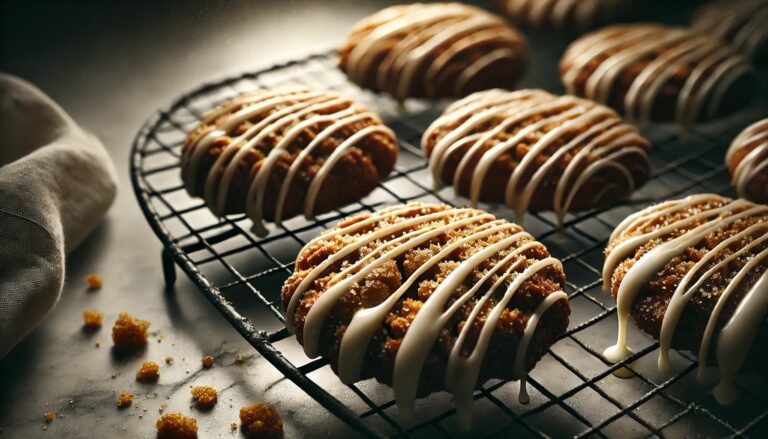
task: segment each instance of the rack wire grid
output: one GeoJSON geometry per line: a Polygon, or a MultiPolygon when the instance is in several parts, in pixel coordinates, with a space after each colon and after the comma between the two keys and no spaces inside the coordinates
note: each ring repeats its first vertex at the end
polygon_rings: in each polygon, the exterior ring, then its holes
{"type": "MultiPolygon", "coordinates": [[[[453,437],[458,430],[451,398],[443,391],[417,401],[416,415],[410,420],[399,419],[390,388],[370,379],[347,387],[336,378],[325,359],[308,360],[293,336],[286,330],[280,304],[281,284],[291,275],[296,254],[306,242],[348,215],[414,201],[466,205],[468,200],[455,196],[449,187],[434,192],[419,143],[424,130],[446,105],[408,101],[405,110],[390,99],[357,88],[336,67],[336,52],[328,52],[263,70],[209,83],[179,98],[168,109],[155,113],[139,131],[132,149],[132,177],[138,201],[152,227],[164,245],[162,260],[168,287],[174,285],[176,263],[212,303],[259,353],[319,403],[366,436],[453,437]],[[400,152],[395,171],[364,199],[309,221],[300,216],[271,229],[269,237],[259,238],[249,232],[250,220],[242,214],[216,218],[200,200],[188,196],[180,180],[180,149],[187,132],[199,122],[204,113],[224,100],[248,91],[284,83],[296,83],[336,90],[376,110],[399,137],[400,152]]],[[[518,383],[498,380],[487,381],[475,394],[473,436],[564,436],[591,437],[764,436],[768,430],[768,385],[758,377],[746,376],[742,390],[749,395],[734,407],[720,407],[708,393],[708,388],[695,383],[696,358],[687,352],[673,352],[674,373],[665,376],[656,369],[657,342],[634,327],[629,340],[636,353],[620,365],[604,362],[600,352],[616,340],[616,308],[610,296],[602,292],[600,278],[604,249],[612,229],[629,214],[653,202],[700,192],[715,192],[733,197],[723,159],[729,140],[748,123],[767,113],[763,105],[735,116],[695,128],[683,142],[673,126],[655,125],[644,131],[653,144],[652,178],[625,202],[568,216],[560,231],[552,213],[534,213],[525,218],[525,227],[564,263],[572,312],[568,330],[549,350],[530,373],[530,403],[523,405],[516,399],[518,383]],[[635,372],[631,379],[619,379],[612,373],[624,366],[635,372]]],[[[556,72],[549,71],[527,85],[559,91],[556,72]]],[[[514,219],[513,213],[502,205],[479,206],[501,218],[514,219]]]]}

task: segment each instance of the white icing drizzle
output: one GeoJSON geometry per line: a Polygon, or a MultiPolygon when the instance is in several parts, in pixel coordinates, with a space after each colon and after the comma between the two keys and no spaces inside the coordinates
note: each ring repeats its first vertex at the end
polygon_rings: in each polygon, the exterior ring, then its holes
{"type": "Polygon", "coordinates": [[[676,98],[675,121],[684,129],[694,123],[702,113],[711,118],[718,112],[721,101],[732,84],[740,78],[750,73],[750,68],[743,58],[715,38],[690,32],[686,29],[647,24],[633,25],[616,25],[596,31],[574,42],[567,50],[561,61],[562,79],[569,93],[577,93],[601,103],[608,103],[622,75],[642,62],[648,61],[640,72],[633,80],[623,99],[623,108],[627,118],[642,124],[648,121],[660,91],[676,75],[683,69],[689,70],[676,98]],[[587,68],[592,69],[582,89],[577,88],[577,82],[582,81],[587,68]],[[594,60],[604,58],[596,68],[592,67],[594,60]]]}
{"type": "Polygon", "coordinates": [[[583,31],[594,27],[602,23],[618,20],[630,10],[632,1],[626,0],[506,0],[502,2],[502,7],[507,15],[516,21],[528,24],[537,28],[548,26],[561,30],[572,25],[576,30],[583,31]]]}
{"type": "MultiPolygon", "coordinates": [[[[604,355],[609,361],[618,362],[632,354],[626,342],[628,320],[636,297],[670,260],[703,241],[708,236],[743,219],[768,215],[768,206],[757,205],[741,199],[729,200],[713,194],[700,194],[656,205],[632,215],[619,224],[610,238],[611,242],[625,234],[630,236],[611,249],[603,269],[604,289],[609,290],[614,271],[620,262],[648,243],[672,234],[676,236],[655,246],[636,261],[625,273],[616,293],[617,311],[619,325],[617,343],[605,350],[604,355]],[[655,226],[654,221],[664,217],[676,215],[694,208],[693,214],[662,227],[655,226]],[[702,209],[705,203],[722,202],[722,207],[702,209]]],[[[768,220],[761,220],[723,240],[689,268],[675,289],[663,317],[659,339],[660,344],[658,364],[660,371],[669,370],[669,351],[681,317],[688,302],[712,276],[721,274],[737,258],[748,260],[728,281],[726,288],[721,292],[707,323],[698,352],[700,380],[706,366],[711,343],[720,314],[734,291],[741,287],[746,276],[768,260],[768,220]]],[[[721,379],[714,393],[720,403],[732,403],[736,394],[734,380],[746,358],[759,325],[768,314],[768,269],[752,287],[719,333],[716,350],[721,379]]]]}
{"type": "Polygon", "coordinates": [[[435,97],[444,77],[456,56],[472,48],[488,45],[488,53],[466,66],[456,77],[452,78],[454,95],[463,95],[469,83],[484,69],[501,61],[520,60],[524,58],[524,44],[521,36],[500,18],[478,8],[457,3],[423,4],[417,3],[387,8],[359,22],[351,31],[348,56],[342,59],[342,67],[353,82],[388,92],[400,101],[409,96],[416,81],[424,81],[418,85],[426,91],[428,97],[435,97]],[[375,67],[373,84],[367,84],[375,67]],[[504,47],[498,48],[489,42],[499,43],[504,47]]]}
{"type": "Polygon", "coordinates": [[[182,177],[189,194],[201,195],[214,214],[222,217],[227,211],[227,198],[231,191],[234,177],[247,163],[246,158],[262,145],[266,139],[282,134],[282,138],[267,152],[259,169],[250,179],[244,209],[253,222],[254,232],[261,237],[268,234],[263,222],[263,206],[266,186],[273,168],[279,159],[288,155],[288,148],[308,129],[323,126],[307,146],[300,151],[288,169],[285,179],[280,183],[275,211],[275,223],[279,225],[283,217],[286,198],[292,182],[307,158],[316,153],[319,146],[340,130],[363,121],[372,121],[372,124],[356,132],[337,146],[323,162],[318,171],[312,178],[304,204],[304,215],[311,218],[322,183],[340,158],[368,136],[379,134],[394,140],[395,136],[390,129],[382,125],[374,114],[333,92],[311,90],[305,87],[292,85],[269,90],[262,90],[236,98],[212,111],[203,118],[202,126],[211,125],[197,140],[186,145],[182,157],[182,177]],[[200,166],[215,141],[224,136],[231,136],[230,141],[222,150],[206,175],[202,189],[198,187],[200,166]],[[234,129],[255,118],[260,119],[240,134],[234,133],[234,129]]]}
{"type": "Polygon", "coordinates": [[[768,0],[742,0],[736,1],[730,0],[709,2],[695,13],[690,25],[694,31],[707,35],[713,35],[721,39],[729,41],[734,47],[754,61],[759,48],[768,43],[768,0]]]}
{"type": "MultiPolygon", "coordinates": [[[[338,236],[346,245],[305,274],[290,300],[286,312],[286,320],[292,331],[297,306],[306,292],[328,268],[371,243],[377,243],[375,249],[350,265],[342,265],[343,269],[331,278],[324,292],[314,301],[304,320],[303,341],[305,353],[311,357],[319,356],[318,341],[327,317],[337,302],[377,268],[451,230],[465,229],[470,232],[446,244],[405,279],[398,289],[377,305],[357,311],[345,331],[339,346],[338,370],[341,381],[353,384],[360,379],[366,352],[371,341],[396,303],[428,272],[462,248],[475,242],[502,233],[508,235],[478,250],[461,262],[439,284],[417,313],[403,339],[395,357],[393,376],[393,386],[398,409],[403,417],[411,413],[424,363],[441,330],[458,311],[485,287],[486,291],[474,306],[449,355],[445,378],[445,387],[454,395],[463,427],[469,427],[471,420],[471,403],[482,362],[499,319],[517,290],[529,279],[547,267],[563,268],[557,259],[550,257],[539,260],[528,260],[522,255],[529,249],[543,246],[518,226],[478,210],[416,203],[404,206],[397,206],[374,214],[363,220],[337,230],[332,230],[310,242],[301,252],[310,251],[320,240],[338,236]],[[494,296],[497,302],[487,316],[474,347],[467,357],[461,351],[483,306],[494,296]],[[446,309],[449,300],[470,274],[501,252],[507,253],[483,273],[482,277],[446,309]],[[396,217],[403,218],[377,229],[373,226],[396,217]],[[491,286],[487,284],[495,274],[496,279],[491,286]],[[506,283],[506,288],[499,294],[500,287],[506,283]]],[[[528,319],[515,355],[514,375],[521,380],[521,399],[525,396],[524,383],[528,347],[539,322],[548,309],[559,300],[567,300],[567,295],[560,290],[545,297],[528,319]]]]}
{"type": "Polygon", "coordinates": [[[469,196],[473,207],[477,206],[488,173],[492,166],[531,136],[538,137],[532,144],[528,140],[528,150],[511,173],[505,189],[505,203],[516,211],[516,222],[521,223],[535,192],[559,166],[564,170],[557,177],[552,206],[560,223],[580,189],[597,173],[608,168],[616,170],[623,180],[623,186],[618,184],[608,185],[594,197],[595,206],[609,190],[633,191],[636,184],[632,171],[648,172],[650,164],[648,156],[649,144],[629,125],[623,123],[613,110],[590,101],[571,96],[555,96],[540,90],[525,90],[510,92],[494,89],[473,94],[449,106],[442,116],[430,125],[422,137],[424,151],[440,130],[444,132],[429,153],[429,163],[435,189],[439,189],[448,159],[458,153],[463,154],[451,178],[456,193],[464,180],[470,172],[469,196]],[[625,158],[630,155],[637,158],[634,168],[630,169],[625,158]],[[516,127],[521,128],[505,141],[503,135],[516,127]],[[544,128],[552,125],[556,126],[544,133],[544,128]],[[563,143],[552,152],[553,145],[563,143]]]}
{"type": "Polygon", "coordinates": [[[725,161],[731,170],[732,183],[741,198],[749,198],[748,189],[757,175],[768,174],[768,119],[764,119],[753,124],[748,127],[737,136],[731,144],[727,153],[725,161]],[[733,169],[730,164],[736,154],[742,154],[745,150],[748,151],[733,169]]]}

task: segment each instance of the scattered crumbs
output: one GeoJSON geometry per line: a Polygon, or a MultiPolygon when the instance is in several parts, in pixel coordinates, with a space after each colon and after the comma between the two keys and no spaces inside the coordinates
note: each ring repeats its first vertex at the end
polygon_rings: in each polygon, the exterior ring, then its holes
{"type": "Polygon", "coordinates": [[[118,374],[113,373],[111,376],[111,379],[116,379],[117,375],[118,374]]]}
{"type": "Polygon", "coordinates": [[[172,365],[173,363],[173,357],[169,356],[166,356],[165,359],[165,363],[168,365],[172,365]]]}
{"type": "Polygon", "coordinates": [[[209,386],[196,386],[191,389],[192,396],[196,403],[197,409],[209,409],[215,405],[217,401],[217,391],[213,388],[209,386]]]}
{"type": "Polygon", "coordinates": [[[277,412],[271,405],[263,403],[257,403],[240,409],[240,417],[241,423],[247,430],[249,435],[265,439],[278,438],[282,437],[283,431],[283,423],[277,412]]]}
{"type": "Polygon", "coordinates": [[[181,413],[169,413],[164,415],[156,422],[157,434],[157,439],[190,439],[197,438],[197,434],[198,428],[196,419],[182,415],[181,413]]]}
{"type": "Polygon", "coordinates": [[[95,330],[101,328],[103,320],[103,316],[102,313],[97,311],[88,309],[83,309],[83,315],[84,329],[89,330],[95,330]]]}
{"type": "Polygon", "coordinates": [[[212,356],[208,355],[206,355],[202,360],[202,364],[204,368],[211,368],[214,362],[214,358],[212,356]]]}
{"type": "Polygon", "coordinates": [[[103,280],[101,276],[96,274],[91,274],[87,275],[85,280],[87,287],[89,291],[93,291],[101,289],[103,284],[103,280]]]}
{"type": "Polygon", "coordinates": [[[96,341],[95,343],[95,347],[98,348],[99,348],[101,344],[100,341],[96,341]]]}
{"type": "Polygon", "coordinates": [[[231,423],[230,427],[232,431],[236,431],[237,429],[237,423],[233,422],[234,423],[231,423]]]}
{"type": "Polygon", "coordinates": [[[158,410],[161,415],[164,411],[166,407],[166,405],[164,404],[160,406],[158,410]]]}
{"type": "Polygon", "coordinates": [[[121,312],[112,329],[112,336],[114,345],[119,348],[125,348],[134,349],[146,345],[148,336],[147,328],[151,325],[147,321],[136,319],[131,316],[127,313],[121,312]]]}
{"type": "Polygon", "coordinates": [[[157,337],[157,341],[158,343],[162,343],[162,341],[163,341],[165,337],[162,335],[158,335],[157,337]]]}
{"type": "Polygon", "coordinates": [[[55,418],[55,416],[56,416],[54,412],[49,411],[49,412],[44,413],[44,420],[47,424],[48,423],[52,422],[55,418]]]}
{"type": "Polygon", "coordinates": [[[121,392],[117,401],[117,407],[120,409],[130,406],[133,402],[134,398],[134,395],[130,393],[125,392],[121,392]]]}
{"type": "Polygon", "coordinates": [[[146,361],[142,363],[142,364],[137,373],[136,378],[139,381],[145,382],[156,381],[159,377],[160,371],[160,367],[157,363],[150,361],[146,361]]]}

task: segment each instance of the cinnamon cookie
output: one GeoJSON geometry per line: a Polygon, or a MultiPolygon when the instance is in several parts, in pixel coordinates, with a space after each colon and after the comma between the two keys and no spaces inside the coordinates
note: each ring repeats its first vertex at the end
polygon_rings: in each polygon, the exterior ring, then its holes
{"type": "Polygon", "coordinates": [[[605,24],[614,23],[629,18],[638,6],[638,2],[634,0],[495,0],[499,6],[509,18],[520,24],[534,28],[564,30],[575,32],[583,32],[605,24]]]}
{"type": "Polygon", "coordinates": [[[462,423],[469,424],[473,391],[490,378],[522,380],[521,395],[525,399],[525,377],[542,355],[566,330],[570,310],[564,288],[563,265],[549,254],[544,246],[518,226],[476,209],[454,208],[444,205],[414,203],[350,217],[304,246],[297,259],[294,274],[285,282],[282,294],[287,323],[310,358],[324,356],[346,384],[373,377],[393,387],[400,413],[412,411],[414,397],[445,389],[454,394],[462,423]]]}
{"type": "Polygon", "coordinates": [[[740,197],[749,199],[759,203],[768,203],[768,119],[764,119],[753,124],[740,133],[731,144],[726,156],[726,163],[732,178],[732,183],[740,197]]]}
{"type": "Polygon", "coordinates": [[[711,194],[701,194],[652,206],[628,217],[613,232],[608,245],[603,272],[604,289],[609,290],[617,303],[619,327],[617,344],[604,352],[608,360],[618,361],[632,354],[626,343],[629,317],[633,316],[639,327],[660,340],[659,368],[668,369],[668,351],[673,348],[698,352],[701,373],[708,364],[716,364],[720,370],[720,382],[715,390],[715,397],[723,403],[731,403],[735,397],[734,379],[750,355],[764,349],[768,326],[768,206],[754,204],[742,199],[734,200],[711,194]]]}
{"type": "Polygon", "coordinates": [[[262,235],[268,233],[262,221],[271,219],[276,223],[301,213],[309,218],[357,200],[369,193],[393,169],[398,150],[394,133],[374,114],[350,100],[330,91],[314,90],[301,86],[283,86],[238,97],[207,113],[201,123],[189,133],[182,150],[182,178],[189,195],[202,197],[215,215],[246,212],[253,221],[255,233],[262,235]]]}
{"type": "Polygon", "coordinates": [[[408,97],[432,98],[462,96],[474,91],[497,87],[512,88],[524,70],[527,63],[525,42],[519,33],[501,18],[476,7],[457,3],[442,3],[426,4],[417,3],[389,7],[364,19],[355,25],[339,52],[341,68],[351,80],[362,87],[389,94],[401,101],[408,97]]]}
{"type": "Polygon", "coordinates": [[[629,120],[643,124],[649,121],[675,121],[684,128],[699,120],[713,119],[746,106],[753,94],[754,79],[748,62],[732,48],[714,37],[693,33],[687,29],[653,24],[612,25],[591,33],[577,40],[569,46],[560,63],[561,76],[568,93],[588,98],[615,108],[629,120]]]}
{"type": "Polygon", "coordinates": [[[558,96],[539,90],[522,90],[518,91],[490,90],[476,93],[454,103],[425,132],[422,139],[422,147],[428,159],[436,189],[443,183],[452,184],[458,194],[469,196],[474,207],[479,201],[504,202],[516,211],[516,221],[521,222],[526,211],[554,210],[561,222],[566,212],[590,209],[622,199],[648,179],[650,144],[631,126],[624,123],[612,109],[575,96],[558,96]]]}
{"type": "Polygon", "coordinates": [[[747,57],[756,66],[760,68],[768,67],[768,0],[716,0],[708,3],[696,11],[691,22],[691,26],[696,32],[715,36],[729,43],[747,57]]]}

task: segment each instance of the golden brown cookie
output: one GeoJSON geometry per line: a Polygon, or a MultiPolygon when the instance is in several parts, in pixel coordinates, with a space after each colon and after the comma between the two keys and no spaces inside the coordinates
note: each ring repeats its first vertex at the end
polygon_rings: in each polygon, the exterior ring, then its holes
{"type": "Polygon", "coordinates": [[[726,156],[726,164],[732,177],[732,184],[736,189],[740,197],[749,199],[759,203],[768,203],[768,119],[764,119],[751,125],[742,131],[732,142],[726,156]]]}
{"type": "Polygon", "coordinates": [[[387,208],[377,212],[349,217],[305,246],[297,258],[294,274],[285,282],[282,294],[287,322],[309,357],[324,356],[346,384],[373,377],[393,387],[399,410],[410,412],[414,397],[445,389],[454,394],[462,421],[468,422],[473,391],[490,378],[525,380],[527,373],[568,327],[569,304],[563,291],[565,278],[560,261],[551,257],[545,247],[519,226],[475,209],[418,203],[387,208]]]}
{"type": "Polygon", "coordinates": [[[734,379],[749,357],[761,350],[764,355],[768,330],[768,206],[754,204],[742,199],[733,200],[712,194],[702,194],[656,204],[630,216],[617,226],[609,241],[603,272],[604,287],[616,299],[619,328],[617,344],[605,350],[606,359],[617,362],[631,354],[627,342],[628,319],[632,316],[639,327],[660,340],[659,367],[663,370],[669,369],[668,354],[670,347],[698,352],[701,373],[707,365],[717,364],[721,373],[720,383],[715,390],[715,397],[723,403],[732,402],[735,396],[734,379]]]}
{"type": "Polygon", "coordinates": [[[353,28],[339,51],[340,67],[351,80],[362,87],[389,94],[401,101],[408,97],[430,98],[463,96],[474,91],[497,87],[513,88],[527,65],[526,48],[523,37],[502,18],[475,7],[458,3],[439,3],[427,4],[415,3],[389,7],[358,22],[353,28]]]}
{"type": "Polygon", "coordinates": [[[454,103],[423,134],[422,147],[428,159],[436,187],[443,183],[452,185],[458,194],[469,196],[474,207],[479,201],[503,202],[516,210],[516,221],[521,222],[526,211],[554,210],[560,221],[567,212],[590,209],[623,199],[648,179],[650,144],[608,107],[573,96],[558,96],[539,90],[522,90],[513,92],[502,90],[489,90],[476,93],[454,103]]]}
{"type": "Polygon", "coordinates": [[[255,232],[260,235],[268,233],[262,221],[272,219],[275,223],[302,213],[308,218],[358,200],[367,194],[393,170],[398,150],[394,133],[372,112],[335,92],[311,89],[303,86],[285,86],[261,90],[232,99],[206,114],[202,122],[189,133],[182,150],[182,178],[189,195],[202,197],[214,214],[221,216],[232,213],[246,212],[253,222],[255,232]]]}

